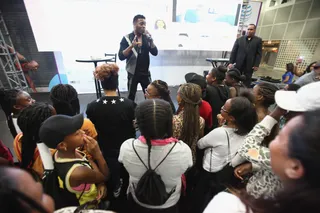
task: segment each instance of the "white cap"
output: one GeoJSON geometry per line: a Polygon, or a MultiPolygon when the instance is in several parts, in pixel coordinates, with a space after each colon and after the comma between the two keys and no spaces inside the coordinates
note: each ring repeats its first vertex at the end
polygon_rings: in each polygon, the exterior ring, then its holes
{"type": "Polygon", "coordinates": [[[297,112],[303,112],[318,109],[320,108],[320,82],[315,82],[306,85],[301,88],[296,92],[297,91],[277,91],[275,94],[275,100],[277,105],[281,108],[285,110],[297,112]]]}

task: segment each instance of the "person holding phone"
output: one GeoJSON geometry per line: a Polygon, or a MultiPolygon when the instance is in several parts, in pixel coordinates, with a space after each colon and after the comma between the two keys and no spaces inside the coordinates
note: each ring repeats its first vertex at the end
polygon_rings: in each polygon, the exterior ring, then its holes
{"type": "Polygon", "coordinates": [[[146,29],[146,18],[142,15],[136,15],[133,20],[134,31],[131,33],[124,36],[121,41],[118,55],[121,61],[126,60],[126,70],[128,73],[128,91],[129,93],[128,98],[134,101],[137,89],[138,82],[140,84],[144,93],[147,87],[151,82],[151,75],[149,70],[150,60],[149,52],[154,56],[158,56],[158,49],[154,43],[150,33],[146,29]]]}

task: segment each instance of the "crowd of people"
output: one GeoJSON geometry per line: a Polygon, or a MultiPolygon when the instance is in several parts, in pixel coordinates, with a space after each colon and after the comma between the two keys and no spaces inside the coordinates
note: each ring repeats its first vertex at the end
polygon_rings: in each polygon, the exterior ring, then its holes
{"type": "MultiPolygon", "coordinates": [[[[86,118],[80,112],[80,103],[77,92],[72,86],[59,84],[52,89],[49,97],[52,104],[37,102],[26,92],[18,90],[1,90],[1,105],[7,118],[8,126],[14,138],[13,144],[18,163],[13,164],[10,154],[1,153],[1,176],[0,189],[1,205],[10,212],[66,212],[81,208],[89,208],[107,209],[118,212],[299,212],[318,204],[317,167],[320,149],[317,143],[318,136],[317,126],[320,122],[319,82],[313,82],[301,87],[297,84],[290,84],[282,90],[270,83],[259,83],[252,89],[247,88],[242,83],[240,71],[235,68],[228,69],[222,66],[212,69],[205,78],[195,73],[189,73],[185,76],[186,82],[179,87],[176,99],[177,109],[173,103],[167,83],[161,80],[154,81],[146,87],[145,100],[138,104],[127,98],[118,96],[117,91],[119,80],[117,64],[106,64],[96,67],[95,77],[101,81],[105,96],[87,104],[86,118]],[[45,154],[40,144],[46,144],[49,159],[45,154]],[[45,167],[51,159],[53,168],[51,170],[45,167]]],[[[316,72],[320,67],[316,62],[312,72],[316,72]]]]}
{"type": "Polygon", "coordinates": [[[167,83],[161,80],[150,81],[149,65],[150,61],[149,54],[157,55],[158,51],[151,36],[145,29],[145,16],[137,15],[133,21],[135,31],[122,38],[119,59],[127,61],[129,97],[118,96],[119,72],[118,64],[104,64],[95,68],[94,75],[101,83],[105,95],[87,104],[85,115],[80,112],[80,103],[76,89],[68,84],[60,84],[53,87],[48,98],[52,104],[35,101],[27,92],[16,89],[0,89],[0,105],[5,114],[9,130],[14,138],[13,147],[18,162],[14,163],[9,149],[0,142],[0,204],[3,212],[29,213],[33,212],[50,213],[81,212],[82,210],[145,213],[153,212],[157,213],[200,212],[260,213],[315,212],[318,206],[320,189],[319,183],[320,147],[318,143],[320,119],[320,92],[320,62],[311,63],[304,74],[291,63],[287,64],[283,80],[286,86],[283,90],[270,83],[259,83],[250,89],[252,72],[257,70],[260,62],[262,40],[254,35],[256,26],[251,24],[248,29],[248,35],[237,39],[233,48],[229,66],[213,68],[206,77],[193,73],[185,74],[185,83],[179,86],[175,106],[167,83]],[[146,100],[139,103],[134,102],[138,82],[142,85],[146,100]],[[302,76],[293,85],[293,74],[302,76]],[[250,45],[250,54],[244,49],[250,45]]]}

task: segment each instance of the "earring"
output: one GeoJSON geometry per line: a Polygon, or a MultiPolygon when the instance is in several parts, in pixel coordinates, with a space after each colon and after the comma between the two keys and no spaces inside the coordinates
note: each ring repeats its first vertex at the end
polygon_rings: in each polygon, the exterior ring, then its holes
{"type": "Polygon", "coordinates": [[[67,151],[67,147],[65,147],[64,150],[67,151]]]}

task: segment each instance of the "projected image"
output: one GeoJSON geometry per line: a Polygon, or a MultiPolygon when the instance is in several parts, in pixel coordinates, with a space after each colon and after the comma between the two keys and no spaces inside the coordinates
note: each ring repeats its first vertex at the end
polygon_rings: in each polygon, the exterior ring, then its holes
{"type": "Polygon", "coordinates": [[[236,18],[237,13],[238,5],[233,5],[226,7],[226,5],[220,1],[212,1],[214,0],[206,1],[194,1],[186,0],[184,1],[178,1],[177,5],[177,9],[176,22],[184,23],[201,23],[199,22],[211,23],[220,22],[227,23],[232,26],[236,26],[237,25],[236,21],[237,17],[236,18]]]}
{"type": "MultiPolygon", "coordinates": [[[[143,14],[146,18],[146,29],[152,36],[155,43],[159,50],[180,50],[203,51],[230,51],[236,38],[239,12],[242,0],[196,0],[71,0],[24,0],[28,15],[39,52],[54,51],[57,65],[60,73],[66,74],[69,82],[73,82],[79,93],[93,91],[94,87],[92,74],[93,64],[80,64],[74,61],[81,59],[103,58],[105,53],[118,53],[122,37],[133,31],[133,17],[138,14],[143,14]]],[[[117,61],[124,76],[126,75],[125,62],[117,61]]],[[[120,88],[126,88],[127,77],[120,80],[120,88]]]]}

